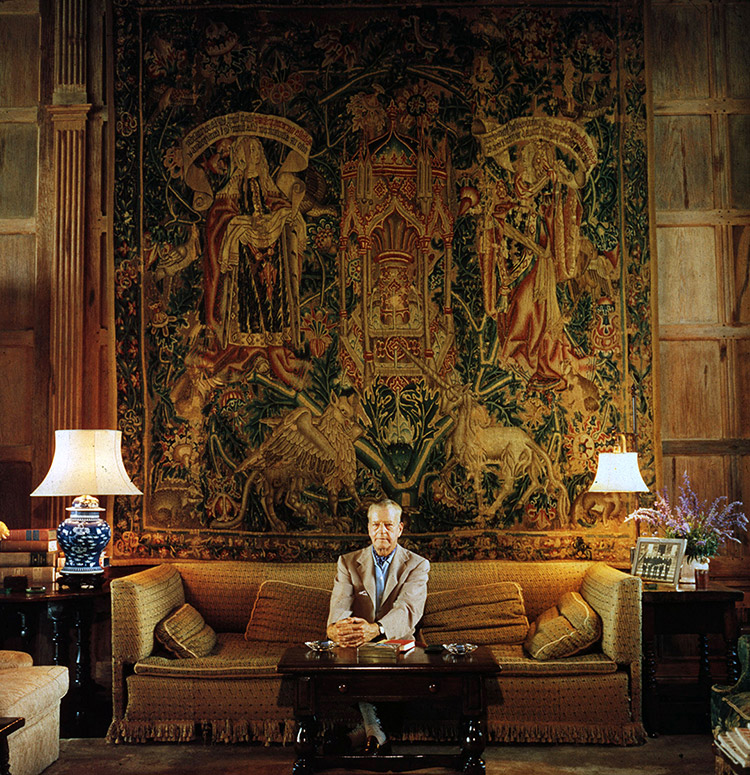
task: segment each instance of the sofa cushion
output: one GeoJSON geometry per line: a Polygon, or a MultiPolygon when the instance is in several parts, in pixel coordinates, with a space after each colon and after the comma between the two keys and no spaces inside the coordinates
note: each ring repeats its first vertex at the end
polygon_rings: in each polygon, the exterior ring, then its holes
{"type": "Polygon", "coordinates": [[[175,609],[157,624],[155,630],[155,635],[158,641],[170,652],[181,658],[192,658],[208,656],[216,642],[216,633],[210,626],[206,624],[201,614],[191,604],[183,604],[175,609]]]}
{"type": "Polygon", "coordinates": [[[482,644],[523,643],[530,625],[525,613],[522,591],[520,585],[514,582],[497,582],[497,583],[433,592],[427,595],[420,637],[427,643],[444,643],[454,641],[462,641],[482,644]]]}
{"type": "Polygon", "coordinates": [[[555,678],[574,675],[595,675],[612,673],[618,671],[618,665],[612,660],[601,652],[591,652],[558,659],[551,659],[542,661],[532,658],[526,653],[522,644],[503,644],[489,647],[497,663],[502,669],[499,679],[502,685],[503,679],[512,676],[541,677],[551,677],[555,678]]]}
{"type": "Polygon", "coordinates": [[[253,642],[267,642],[293,644],[322,637],[325,633],[331,594],[330,590],[277,580],[269,580],[262,583],[258,591],[245,632],[245,640],[253,642]]]}
{"type": "Polygon", "coordinates": [[[541,613],[531,626],[524,644],[525,648],[532,657],[539,660],[559,659],[578,653],[591,646],[601,638],[602,626],[600,617],[577,592],[567,592],[561,598],[558,604],[541,613]]]}
{"type": "Polygon", "coordinates": [[[271,645],[259,642],[252,643],[246,641],[242,633],[217,633],[216,645],[209,656],[196,658],[179,659],[151,656],[137,662],[134,667],[135,674],[192,679],[197,678],[242,678],[253,677],[260,678],[277,676],[276,666],[288,644],[271,645]]]}

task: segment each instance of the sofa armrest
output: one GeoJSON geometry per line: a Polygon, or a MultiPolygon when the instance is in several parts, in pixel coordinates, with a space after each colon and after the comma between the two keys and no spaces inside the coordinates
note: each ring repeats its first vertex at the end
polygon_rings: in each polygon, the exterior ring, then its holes
{"type": "Polygon", "coordinates": [[[586,573],[582,582],[580,593],[601,617],[603,626],[602,641],[602,649],[605,654],[618,663],[623,664],[639,663],[641,659],[641,641],[642,625],[641,602],[641,579],[618,570],[604,563],[594,563],[586,573]]]}
{"type": "Polygon", "coordinates": [[[112,613],[112,659],[118,662],[133,663],[150,655],[154,646],[154,630],[157,623],[176,607],[185,603],[182,579],[177,569],[170,565],[164,564],[124,577],[112,580],[110,585],[112,613]]]}

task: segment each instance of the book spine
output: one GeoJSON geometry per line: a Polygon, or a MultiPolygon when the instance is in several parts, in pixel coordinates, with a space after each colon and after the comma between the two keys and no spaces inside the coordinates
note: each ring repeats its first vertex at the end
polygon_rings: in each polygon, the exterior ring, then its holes
{"type": "Polygon", "coordinates": [[[56,528],[44,529],[15,529],[11,528],[9,532],[8,540],[37,541],[43,541],[56,540],[57,536],[56,528]]]}
{"type": "Polygon", "coordinates": [[[733,743],[727,740],[718,740],[717,745],[728,757],[733,762],[741,767],[746,767],[750,763],[747,758],[743,756],[742,752],[737,749],[736,748],[733,743]]]}
{"type": "Polygon", "coordinates": [[[734,727],[726,733],[727,736],[732,742],[746,757],[750,757],[750,731],[746,728],[734,727]]]}
{"type": "Polygon", "coordinates": [[[0,552],[46,552],[57,551],[57,540],[28,540],[7,539],[0,541],[0,552]]]}
{"type": "Polygon", "coordinates": [[[3,579],[9,576],[26,576],[28,584],[50,583],[55,581],[57,572],[56,567],[52,566],[46,567],[37,567],[18,566],[14,567],[6,567],[0,568],[0,575],[3,579]]]}
{"type": "Polygon", "coordinates": [[[6,552],[0,552],[0,567],[19,566],[35,567],[42,566],[53,566],[57,564],[57,551],[42,551],[24,552],[8,551],[6,552]]]}

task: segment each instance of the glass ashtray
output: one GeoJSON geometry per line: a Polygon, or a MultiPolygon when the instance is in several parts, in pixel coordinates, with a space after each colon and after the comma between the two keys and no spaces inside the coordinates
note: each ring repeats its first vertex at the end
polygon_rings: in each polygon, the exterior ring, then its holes
{"type": "Polygon", "coordinates": [[[331,651],[336,645],[335,641],[329,640],[319,640],[317,641],[306,641],[305,644],[307,647],[313,651],[320,652],[324,652],[331,651]]]}
{"type": "Polygon", "coordinates": [[[444,649],[454,656],[460,656],[469,654],[477,649],[477,645],[469,643],[449,643],[447,644],[443,644],[444,649]]]}

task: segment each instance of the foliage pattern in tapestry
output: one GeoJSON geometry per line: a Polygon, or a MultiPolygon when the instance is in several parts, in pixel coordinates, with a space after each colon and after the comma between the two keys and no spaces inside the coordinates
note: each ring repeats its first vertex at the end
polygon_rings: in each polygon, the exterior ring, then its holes
{"type": "Polygon", "coordinates": [[[627,496],[588,494],[599,452],[615,449],[637,415],[641,469],[653,485],[652,337],[641,19],[629,5],[488,7],[473,3],[355,8],[340,5],[144,4],[115,0],[115,243],[118,406],[126,463],[145,496],[117,502],[114,561],[147,562],[171,558],[328,560],[362,542],[368,504],[385,496],[400,502],[408,519],[407,544],[433,558],[626,559],[631,537],[622,522],[627,496]]]}

